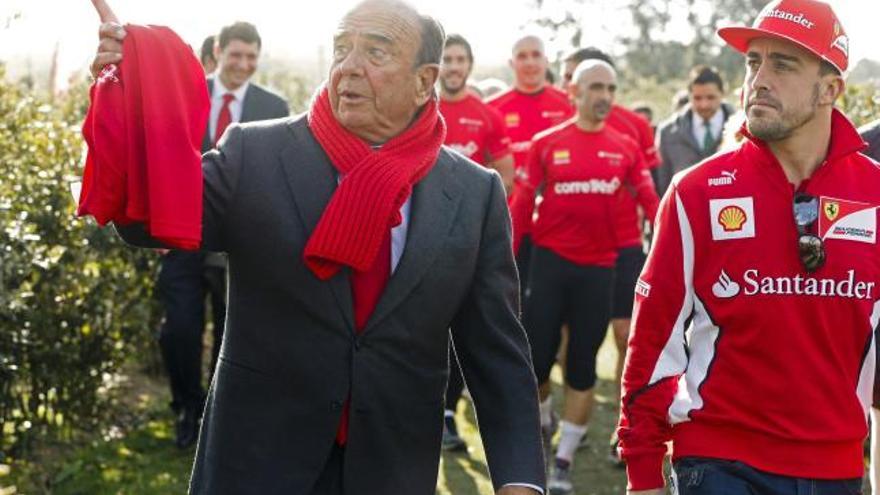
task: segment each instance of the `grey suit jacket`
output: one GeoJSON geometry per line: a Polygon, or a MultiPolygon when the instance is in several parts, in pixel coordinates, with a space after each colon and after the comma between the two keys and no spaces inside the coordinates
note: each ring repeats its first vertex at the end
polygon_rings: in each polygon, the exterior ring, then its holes
{"type": "MultiPolygon", "coordinates": [[[[518,319],[518,284],[511,244],[510,224],[502,183],[497,175],[444,148],[431,172],[414,187],[407,243],[402,257],[364,331],[356,336],[348,269],[322,283],[303,264],[303,248],[337,186],[334,168],[308,128],[304,117],[231,126],[217,149],[204,155],[204,248],[228,253],[230,281],[227,324],[219,362],[207,403],[191,484],[192,494],[308,494],[331,451],[344,402],[351,397],[351,416],[343,479],[346,494],[429,495],[435,493],[448,366],[449,327],[467,383],[473,397],[493,482],[497,488],[510,482],[545,486],[535,381],[527,339],[518,319]]],[[[147,246],[155,244],[136,228],[119,228],[126,241],[147,246]]]]}
{"type": "MultiPolygon", "coordinates": [[[[702,145],[694,139],[692,118],[693,110],[687,107],[659,125],[656,135],[656,143],[661,160],[654,177],[658,193],[662,196],[671,183],[673,176],[680,171],[690,167],[713,155],[718,149],[723,137],[723,133],[716,139],[715,146],[709,151],[703,150],[702,145]]],[[[733,108],[725,103],[721,103],[725,122],[734,112],[733,108]]]]}
{"type": "Polygon", "coordinates": [[[868,145],[868,148],[863,151],[864,154],[875,160],[880,161],[880,120],[876,120],[859,128],[859,132],[868,145]]]}

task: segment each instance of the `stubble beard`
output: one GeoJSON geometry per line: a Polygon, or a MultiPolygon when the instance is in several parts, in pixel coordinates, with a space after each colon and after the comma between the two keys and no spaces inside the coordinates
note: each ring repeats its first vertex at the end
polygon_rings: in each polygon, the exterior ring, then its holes
{"type": "Polygon", "coordinates": [[[747,119],[747,127],[750,134],[765,142],[775,142],[784,140],[792,136],[794,132],[804,126],[815,117],[817,111],[819,96],[820,86],[817,82],[814,86],[810,104],[808,109],[802,112],[797,112],[784,109],[780,109],[780,115],[778,119],[772,121],[768,121],[761,119],[747,119]]]}

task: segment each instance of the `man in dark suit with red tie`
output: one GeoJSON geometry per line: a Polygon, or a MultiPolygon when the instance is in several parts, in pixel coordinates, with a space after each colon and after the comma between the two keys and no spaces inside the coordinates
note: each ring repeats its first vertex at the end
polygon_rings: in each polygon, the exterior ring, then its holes
{"type": "MultiPolygon", "coordinates": [[[[400,0],[364,0],[343,17],[334,36],[332,65],[327,83],[319,90],[307,116],[243,125],[231,125],[217,147],[202,158],[203,188],[202,249],[229,254],[229,310],[221,353],[206,405],[190,488],[194,494],[431,495],[436,491],[451,327],[461,367],[473,398],[492,480],[498,495],[532,495],[543,492],[544,468],[538,416],[537,389],[527,339],[518,319],[518,286],[505,193],[499,176],[442,146],[445,133],[435,90],[444,38],[441,25],[400,0]]],[[[101,0],[93,0],[102,14],[101,43],[91,69],[95,75],[107,64],[120,62],[124,32],[101,0]]],[[[140,225],[117,228],[127,242],[148,247],[159,245],[140,225]]]]}
{"type": "MultiPolygon", "coordinates": [[[[202,339],[206,316],[206,298],[210,297],[213,326],[213,341],[211,374],[215,368],[224,326],[226,309],[226,259],[222,254],[176,251],[163,254],[158,284],[158,292],[165,308],[165,320],[160,331],[159,341],[169,377],[172,395],[172,408],[177,415],[175,444],[181,448],[191,447],[197,439],[198,421],[204,406],[205,393],[202,383],[202,339]]],[[[202,153],[211,150],[231,123],[257,121],[289,116],[288,104],[282,97],[250,81],[257,67],[261,46],[261,39],[254,25],[244,22],[236,22],[222,28],[216,39],[214,54],[217,61],[217,71],[207,78],[211,104],[208,126],[202,144],[202,153]]]]}

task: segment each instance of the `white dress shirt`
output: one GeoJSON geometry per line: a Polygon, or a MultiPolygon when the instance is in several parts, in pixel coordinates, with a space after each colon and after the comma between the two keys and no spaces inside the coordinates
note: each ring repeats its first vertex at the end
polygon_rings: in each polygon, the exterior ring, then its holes
{"type": "Polygon", "coordinates": [[[223,105],[223,96],[227,93],[232,93],[235,98],[230,102],[229,107],[231,118],[230,123],[240,122],[243,108],[243,100],[250,82],[246,82],[241,86],[233,91],[228,90],[222,83],[219,76],[219,73],[215,73],[213,80],[213,88],[211,96],[211,103],[209,121],[209,132],[212,139],[215,135],[219,115],[223,105]]]}
{"type": "MultiPolygon", "coordinates": [[[[706,130],[704,120],[697,112],[692,110],[692,132],[697,144],[702,148],[704,142],[704,138],[706,130]]],[[[724,113],[723,108],[719,107],[715,114],[709,119],[709,128],[714,140],[717,141],[722,132],[724,124],[724,113]]]]}

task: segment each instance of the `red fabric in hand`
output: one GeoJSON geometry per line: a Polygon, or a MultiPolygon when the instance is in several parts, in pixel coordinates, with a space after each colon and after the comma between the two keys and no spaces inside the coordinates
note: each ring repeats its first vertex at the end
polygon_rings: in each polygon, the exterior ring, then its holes
{"type": "Polygon", "coordinates": [[[88,149],[77,215],[93,215],[101,226],[111,221],[122,225],[137,222],[143,223],[151,236],[170,246],[182,249],[198,249],[201,243],[202,202],[201,141],[207,122],[210,105],[202,68],[189,47],[168,27],[125,25],[127,36],[123,46],[123,62],[118,65],[108,65],[91,88],[91,104],[83,126],[83,133],[88,149]]]}

